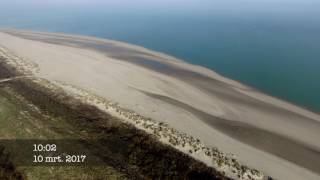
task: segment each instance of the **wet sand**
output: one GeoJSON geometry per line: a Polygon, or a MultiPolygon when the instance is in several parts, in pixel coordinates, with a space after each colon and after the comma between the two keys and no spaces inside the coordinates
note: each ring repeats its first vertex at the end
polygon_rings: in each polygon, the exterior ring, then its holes
{"type": "Polygon", "coordinates": [[[39,69],[36,75],[51,81],[57,81],[69,84],[85,89],[145,116],[166,123],[180,131],[184,132],[200,139],[210,146],[217,147],[227,153],[234,153],[240,161],[278,179],[320,179],[320,119],[319,115],[278,99],[266,95],[254,89],[229,79],[225,78],[214,72],[205,68],[188,64],[175,58],[139,47],[119,42],[87,37],[25,31],[5,30],[0,35],[0,45],[5,48],[24,58],[28,62],[37,64],[39,69]]]}

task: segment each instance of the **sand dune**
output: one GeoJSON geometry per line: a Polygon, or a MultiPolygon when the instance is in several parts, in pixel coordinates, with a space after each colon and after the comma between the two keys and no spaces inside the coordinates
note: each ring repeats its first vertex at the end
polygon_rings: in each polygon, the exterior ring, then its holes
{"type": "Polygon", "coordinates": [[[38,69],[34,73],[39,77],[73,85],[115,102],[144,116],[166,123],[180,131],[187,133],[200,139],[210,146],[217,147],[227,153],[234,153],[240,161],[278,179],[320,179],[320,115],[306,110],[289,103],[261,93],[254,89],[232,80],[226,78],[212,71],[202,67],[188,64],[182,61],[167,55],[136,46],[114,41],[80,36],[71,36],[62,34],[9,30],[3,30],[0,34],[0,47],[8,49],[28,62],[36,65],[38,69]]]}

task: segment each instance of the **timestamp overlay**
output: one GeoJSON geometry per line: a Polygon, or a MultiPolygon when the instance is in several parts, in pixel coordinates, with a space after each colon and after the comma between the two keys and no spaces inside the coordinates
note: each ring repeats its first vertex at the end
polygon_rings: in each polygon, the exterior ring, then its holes
{"type": "Polygon", "coordinates": [[[103,144],[103,140],[88,141],[84,140],[0,140],[0,165],[11,163],[22,166],[87,166],[104,165],[103,160],[101,160],[101,155],[95,146],[95,144],[103,144]]]}

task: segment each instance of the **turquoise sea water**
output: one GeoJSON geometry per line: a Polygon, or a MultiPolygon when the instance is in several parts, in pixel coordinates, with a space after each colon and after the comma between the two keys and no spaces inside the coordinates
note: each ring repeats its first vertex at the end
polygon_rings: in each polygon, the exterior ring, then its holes
{"type": "Polygon", "coordinates": [[[209,8],[205,6],[182,8],[157,8],[153,7],[143,8],[136,7],[124,9],[120,6],[115,8],[95,5],[85,6],[33,6],[27,7],[23,6],[6,8],[0,7],[0,27],[11,27],[27,29],[88,35],[123,41],[139,45],[175,56],[191,63],[207,67],[221,74],[256,88],[269,94],[310,109],[320,113],[320,9],[317,5],[299,6],[265,10],[249,7],[237,9],[236,7],[220,6],[225,8],[209,8]]]}

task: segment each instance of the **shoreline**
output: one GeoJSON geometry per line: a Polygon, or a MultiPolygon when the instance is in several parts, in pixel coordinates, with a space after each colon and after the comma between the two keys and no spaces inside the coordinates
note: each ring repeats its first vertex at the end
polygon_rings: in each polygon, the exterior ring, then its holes
{"type": "MultiPolygon", "coordinates": [[[[110,43],[116,46],[128,48],[138,50],[147,53],[152,56],[162,56],[161,61],[157,61],[157,62],[171,66],[182,66],[188,70],[194,71],[209,78],[213,76],[219,80],[232,86],[236,89],[242,92],[251,91],[259,94],[258,96],[254,96],[255,98],[259,98],[259,96],[263,95],[272,100],[270,101],[277,101],[285,104],[278,105],[280,107],[284,107],[284,105],[288,105],[292,108],[297,108],[298,111],[304,113],[310,113],[316,116],[316,118],[320,118],[320,112],[308,108],[282,98],[277,96],[274,96],[262,90],[245,84],[241,82],[222,75],[209,68],[200,65],[187,62],[183,60],[167,54],[153,50],[151,50],[141,46],[115,40],[103,39],[103,38],[88,36],[77,34],[68,34],[61,32],[46,32],[36,31],[24,29],[0,28],[0,32],[6,33],[20,37],[32,40],[41,40],[41,38],[37,38],[37,36],[41,36],[46,37],[49,35],[55,37],[62,37],[62,41],[67,40],[63,38],[77,39],[73,45],[72,41],[65,45],[69,46],[78,47],[82,47],[81,45],[75,45],[77,43],[88,41],[96,41],[100,43],[110,43]],[[23,35],[25,34],[33,35],[29,37],[23,35]]],[[[139,66],[144,66],[155,71],[159,71],[157,69],[142,63],[135,62],[130,59],[129,63],[135,64],[139,66]]],[[[49,41],[49,43],[64,45],[63,41],[62,43],[49,41]]],[[[90,48],[90,49],[94,50],[99,51],[99,48],[90,48]]],[[[101,52],[105,49],[100,49],[101,52]]],[[[83,46],[83,47],[87,48],[89,47],[83,46]]],[[[253,93],[249,95],[254,95],[253,93]]]]}
{"type": "MultiPolygon", "coordinates": [[[[297,111],[306,111],[316,115],[320,118],[320,112],[314,109],[307,106],[302,106],[301,104],[295,103],[279,96],[275,96],[261,89],[250,86],[237,80],[235,80],[230,77],[225,76],[222,74],[216,72],[212,69],[198,64],[194,64],[183,60],[165,53],[150,49],[137,45],[112,39],[106,39],[99,37],[93,36],[89,36],[78,34],[69,34],[62,32],[53,32],[49,31],[47,32],[30,30],[26,29],[19,29],[19,30],[12,28],[0,28],[0,32],[4,32],[10,34],[15,35],[32,40],[37,40],[37,38],[24,37],[23,35],[24,33],[28,34],[32,34],[36,36],[42,36],[46,37],[48,35],[59,37],[68,38],[76,38],[84,42],[93,40],[102,43],[113,43],[120,46],[125,47],[132,49],[136,49],[144,52],[164,57],[162,60],[168,59],[168,65],[177,64],[178,66],[182,64],[188,64],[192,66],[192,70],[196,70],[201,73],[206,72],[205,75],[209,75],[206,77],[209,77],[213,75],[219,77],[219,79],[225,82],[229,82],[231,86],[234,85],[234,87],[240,90],[244,90],[248,91],[250,88],[253,92],[257,92],[260,95],[264,95],[272,99],[280,102],[284,102],[291,107],[297,107],[300,109],[297,111]]],[[[141,66],[145,66],[146,68],[150,68],[155,71],[158,69],[150,67],[146,64],[136,62],[128,61],[129,62],[141,66]]],[[[55,43],[59,44],[60,43],[54,42],[49,43],[55,43]]],[[[72,43],[67,45],[72,46],[72,43]]],[[[159,63],[164,63],[163,61],[159,63]]],[[[258,98],[258,96],[255,97],[258,98]]]]}
{"type": "MultiPolygon", "coordinates": [[[[217,74],[205,68],[188,64],[182,61],[171,61],[170,56],[163,56],[143,48],[134,48],[130,46],[123,46],[113,41],[91,39],[87,37],[80,42],[73,36],[62,37],[58,34],[52,35],[44,33],[39,37],[31,32],[16,31],[11,35],[0,33],[1,45],[23,57],[26,62],[31,63],[28,67],[38,77],[43,78],[51,82],[61,82],[88,91],[93,94],[108,100],[119,103],[125,109],[129,109],[143,116],[169,125],[178,131],[198,138],[210,147],[217,147],[224,152],[236,154],[241,163],[260,169],[265,173],[279,179],[287,178],[298,179],[303,177],[307,179],[317,179],[317,175],[303,168],[305,159],[297,164],[290,162],[294,156],[286,153],[290,148],[285,149],[281,153],[285,159],[281,158],[273,152],[266,152],[259,148],[265,136],[255,138],[256,134],[253,130],[249,137],[252,138],[253,145],[244,144],[249,138],[243,135],[248,132],[234,122],[245,123],[255,128],[259,133],[265,131],[278,136],[288,138],[294,142],[301,144],[301,151],[296,148],[296,155],[303,155],[305,149],[310,149],[316,151],[320,150],[320,145],[318,141],[320,125],[319,115],[285,102],[260,93],[251,88],[217,74]],[[223,119],[227,125],[234,126],[239,134],[240,139],[233,138],[204,122],[190,111],[177,104],[172,104],[153,97],[148,96],[141,91],[169,98],[188,105],[212,116],[223,119]],[[175,69],[168,71],[158,72],[151,68],[129,63],[130,59],[135,59],[147,61],[156,61],[175,69]],[[288,174],[292,171],[299,171],[299,174],[288,174]],[[52,72],[49,68],[58,68],[56,72],[52,72]],[[32,47],[22,46],[26,43],[32,47]]],[[[270,143],[269,148],[279,148],[270,143]]],[[[210,116],[206,121],[213,121],[210,116]]],[[[273,142],[278,139],[269,139],[273,142]]],[[[320,172],[316,169],[316,174],[320,172]]]]}

